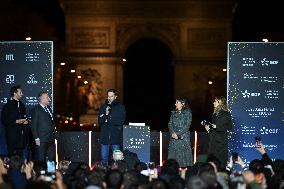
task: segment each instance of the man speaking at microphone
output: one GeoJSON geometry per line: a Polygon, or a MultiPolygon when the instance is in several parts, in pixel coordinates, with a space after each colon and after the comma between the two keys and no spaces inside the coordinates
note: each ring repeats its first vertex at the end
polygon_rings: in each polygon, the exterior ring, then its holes
{"type": "Polygon", "coordinates": [[[119,150],[121,146],[122,141],[123,129],[123,125],[125,120],[126,114],[125,108],[117,99],[117,93],[115,89],[109,89],[107,92],[107,98],[104,104],[101,105],[99,111],[99,115],[98,119],[100,127],[100,132],[101,154],[101,158],[102,162],[108,164],[109,160],[109,148],[111,147],[112,151],[119,150]]]}

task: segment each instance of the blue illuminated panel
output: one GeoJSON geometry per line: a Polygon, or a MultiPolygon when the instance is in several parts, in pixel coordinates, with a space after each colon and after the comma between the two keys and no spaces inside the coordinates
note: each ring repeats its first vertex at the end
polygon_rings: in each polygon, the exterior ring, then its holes
{"type": "Polygon", "coordinates": [[[284,149],[284,142],[283,138],[284,134],[284,62],[284,43],[243,43],[233,42],[228,44],[228,101],[229,107],[232,112],[233,122],[233,130],[230,137],[230,145],[229,149],[230,153],[234,151],[239,152],[240,155],[247,163],[252,160],[261,157],[259,153],[255,150],[255,136],[261,136],[262,142],[271,158],[275,159],[279,158],[283,159],[284,149]]]}

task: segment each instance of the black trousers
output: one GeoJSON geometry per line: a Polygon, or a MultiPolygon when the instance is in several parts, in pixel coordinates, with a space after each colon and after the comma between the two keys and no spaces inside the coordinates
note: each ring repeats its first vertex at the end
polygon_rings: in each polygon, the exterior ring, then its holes
{"type": "Polygon", "coordinates": [[[49,160],[50,161],[55,161],[55,144],[53,139],[52,141],[46,142],[40,142],[40,146],[37,146],[36,144],[35,151],[35,156],[36,160],[43,161],[49,160]]]}

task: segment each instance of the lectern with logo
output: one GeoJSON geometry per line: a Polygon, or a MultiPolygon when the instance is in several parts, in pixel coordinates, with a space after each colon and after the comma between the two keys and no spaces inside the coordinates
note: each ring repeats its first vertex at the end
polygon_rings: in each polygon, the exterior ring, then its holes
{"type": "Polygon", "coordinates": [[[140,161],[145,162],[145,163],[150,162],[150,127],[148,126],[140,126],[128,125],[124,125],[123,128],[123,149],[125,150],[127,149],[132,152],[136,153],[140,161]]]}

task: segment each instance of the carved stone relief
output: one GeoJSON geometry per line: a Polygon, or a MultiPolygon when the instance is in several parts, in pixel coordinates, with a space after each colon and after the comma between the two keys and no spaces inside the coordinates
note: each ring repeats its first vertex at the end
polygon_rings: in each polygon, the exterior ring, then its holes
{"type": "Polygon", "coordinates": [[[97,112],[100,106],[101,102],[104,97],[103,95],[103,91],[101,75],[96,69],[92,69],[88,69],[80,70],[80,74],[81,78],[78,83],[78,91],[80,104],[82,104],[84,108],[80,111],[87,113],[88,114],[97,112]]]}
{"type": "Polygon", "coordinates": [[[74,27],[76,28],[72,28],[72,42],[71,44],[72,48],[86,48],[105,49],[109,49],[110,47],[110,27],[86,27],[78,28],[74,27]]]}
{"type": "Polygon", "coordinates": [[[178,24],[173,24],[151,23],[141,23],[137,24],[133,23],[130,23],[126,24],[121,24],[117,26],[116,37],[117,35],[117,49],[119,53],[124,53],[128,47],[132,43],[142,38],[150,38],[152,37],[160,40],[166,44],[170,47],[174,54],[178,54],[180,45],[180,29],[178,24]]]}
{"type": "Polygon", "coordinates": [[[207,49],[215,48],[216,49],[222,49],[226,48],[226,42],[228,39],[227,40],[226,30],[222,28],[192,28],[187,30],[187,44],[188,48],[207,49]]]}

